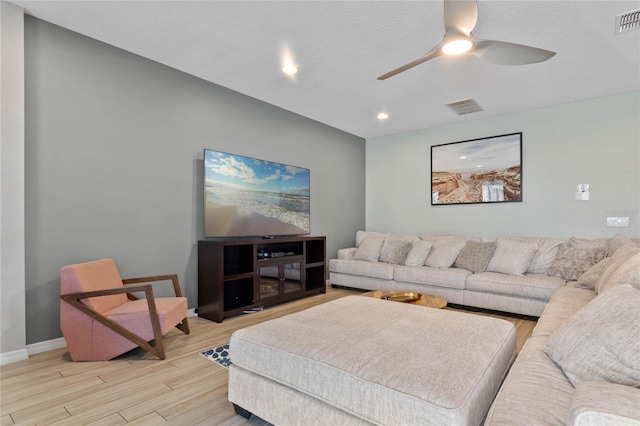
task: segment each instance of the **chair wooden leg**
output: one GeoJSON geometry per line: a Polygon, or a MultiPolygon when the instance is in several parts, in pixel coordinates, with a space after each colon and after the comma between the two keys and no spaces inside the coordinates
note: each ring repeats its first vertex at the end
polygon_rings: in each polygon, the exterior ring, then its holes
{"type": "Polygon", "coordinates": [[[182,331],[182,332],[186,334],[190,334],[190,330],[187,317],[186,317],[182,320],[183,321],[175,326],[175,327],[182,331]]]}

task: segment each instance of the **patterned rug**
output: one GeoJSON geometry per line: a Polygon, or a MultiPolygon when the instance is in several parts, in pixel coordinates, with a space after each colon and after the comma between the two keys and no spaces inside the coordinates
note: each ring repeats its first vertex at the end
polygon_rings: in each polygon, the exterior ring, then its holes
{"type": "Polygon", "coordinates": [[[221,346],[201,352],[202,356],[226,368],[228,368],[232,363],[230,359],[229,343],[221,346]]]}

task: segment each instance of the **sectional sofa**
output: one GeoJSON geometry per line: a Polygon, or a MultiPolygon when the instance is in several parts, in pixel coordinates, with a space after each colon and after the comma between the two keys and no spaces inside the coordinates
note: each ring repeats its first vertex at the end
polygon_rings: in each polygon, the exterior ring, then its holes
{"type": "MultiPolygon", "coordinates": [[[[553,293],[570,281],[576,280],[581,274],[604,258],[607,252],[609,240],[589,240],[574,238],[568,239],[520,237],[484,239],[452,235],[425,235],[421,236],[388,234],[369,231],[358,231],[356,235],[356,247],[339,249],[337,258],[329,261],[329,277],[331,285],[370,290],[403,290],[436,295],[444,298],[451,304],[495,310],[531,316],[540,316],[553,293]]],[[[618,236],[611,240],[615,246],[624,242],[624,237],[618,236]]]]}
{"type": "Polygon", "coordinates": [[[535,424],[591,426],[614,425],[640,425],[640,248],[633,244],[619,248],[580,277],[557,290],[552,296],[530,337],[524,345],[493,402],[485,421],[485,425],[531,425],[535,424]]]}
{"type": "MultiPolygon", "coordinates": [[[[505,320],[352,296],[235,332],[230,340],[237,356],[229,375],[229,400],[235,404],[237,412],[249,418],[252,412],[275,424],[343,425],[400,424],[569,425],[640,425],[640,244],[621,236],[599,240],[538,241],[527,265],[518,264],[522,276],[492,270],[487,276],[484,270],[515,268],[515,262],[490,262],[500,251],[500,239],[493,242],[466,238],[450,267],[411,265],[425,255],[415,256],[411,249],[429,238],[409,238],[360,232],[356,244],[366,249],[358,255],[354,249],[343,250],[331,270],[340,285],[359,283],[367,289],[420,285],[432,292],[453,289],[459,303],[467,301],[468,280],[475,275],[486,276],[484,290],[489,299],[495,290],[517,303],[529,298],[544,305],[532,334],[509,369],[512,357],[497,363],[504,370],[486,369],[474,376],[468,366],[482,365],[487,358],[497,359],[497,354],[515,354],[514,326],[505,320]],[[533,290],[505,292],[503,287],[545,282],[545,275],[554,286],[548,301],[533,296],[533,290]],[[413,283],[397,272],[422,269],[433,272],[427,283],[413,283]],[[451,281],[462,274],[466,281],[457,287],[438,284],[435,277],[446,277],[445,272],[453,269],[451,281]],[[410,249],[398,250],[397,240],[411,240],[410,249]],[[372,236],[377,241],[373,251],[365,240],[372,236]],[[394,249],[384,247],[387,237],[394,242],[394,249]],[[506,341],[512,341],[512,351],[504,350],[506,341]],[[492,339],[501,344],[487,347],[492,339]],[[485,395],[487,399],[481,402],[476,395],[485,395]],[[377,261],[365,259],[377,254],[377,261]],[[381,272],[392,270],[391,277],[381,272]]],[[[531,239],[506,239],[509,252],[519,259],[527,247],[512,242],[531,242],[531,239]]],[[[449,236],[432,245],[443,256],[443,245],[458,240],[449,236]]]]}

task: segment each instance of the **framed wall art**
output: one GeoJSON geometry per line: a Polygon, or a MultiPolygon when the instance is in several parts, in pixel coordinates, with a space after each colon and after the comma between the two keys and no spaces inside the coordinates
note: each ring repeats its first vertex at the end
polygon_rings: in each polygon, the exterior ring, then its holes
{"type": "Polygon", "coordinates": [[[439,205],[485,203],[522,202],[522,132],[431,146],[431,205],[439,205]]]}

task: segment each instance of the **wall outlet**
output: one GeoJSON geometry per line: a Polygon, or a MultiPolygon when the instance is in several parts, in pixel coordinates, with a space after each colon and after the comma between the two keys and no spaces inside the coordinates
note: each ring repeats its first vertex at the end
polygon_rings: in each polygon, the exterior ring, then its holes
{"type": "Polygon", "coordinates": [[[627,217],[607,217],[607,226],[610,227],[628,227],[629,225],[629,218],[627,217]]]}

